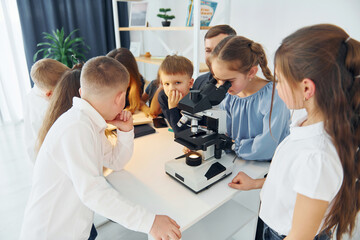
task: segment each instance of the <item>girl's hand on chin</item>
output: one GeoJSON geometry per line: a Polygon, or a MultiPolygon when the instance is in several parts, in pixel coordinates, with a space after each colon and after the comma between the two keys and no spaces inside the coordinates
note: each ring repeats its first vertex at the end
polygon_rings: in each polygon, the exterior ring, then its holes
{"type": "Polygon", "coordinates": [[[115,126],[121,131],[126,132],[131,131],[133,128],[133,120],[131,112],[124,110],[116,116],[113,120],[110,120],[106,121],[106,122],[115,126]]]}

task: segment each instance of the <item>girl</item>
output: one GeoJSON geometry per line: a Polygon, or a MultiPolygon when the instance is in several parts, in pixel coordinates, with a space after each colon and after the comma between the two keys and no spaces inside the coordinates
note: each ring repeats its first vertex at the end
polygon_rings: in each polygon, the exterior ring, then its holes
{"type": "Polygon", "coordinates": [[[50,103],[45,115],[43,124],[39,131],[36,147],[36,153],[38,152],[44,140],[46,135],[50,128],[53,124],[61,115],[72,107],[72,103],[73,97],[80,97],[79,93],[80,83],[80,76],[81,72],[82,64],[77,64],[70,70],[64,73],[62,77],[54,89],[50,103]]]}
{"type": "Polygon", "coordinates": [[[352,233],[355,226],[355,219],[360,207],[360,186],[358,180],[360,176],[359,152],[360,136],[359,120],[360,108],[360,43],[352,38],[342,29],[333,25],[322,24],[303,28],[284,39],[275,56],[275,70],[278,77],[277,89],[281,98],[289,108],[294,109],[306,108],[307,116],[294,124],[289,135],[277,148],[266,179],[252,179],[242,172],[234,178],[230,186],[239,189],[263,188],[260,195],[262,203],[259,216],[264,222],[263,239],[330,239],[331,233],[336,231],[336,239],[340,240],[343,233],[352,233]]]}
{"type": "Polygon", "coordinates": [[[227,95],[221,104],[221,108],[225,109],[227,113],[227,133],[234,141],[235,151],[238,157],[248,160],[269,160],[271,159],[278,144],[288,135],[290,113],[275,91],[274,97],[273,118],[271,123],[272,135],[269,129],[271,96],[273,87],[273,76],[267,65],[267,61],[264,50],[261,45],[241,36],[230,36],[223,39],[214,49],[210,57],[211,68],[214,77],[221,84],[228,80],[232,85],[227,95]],[[261,68],[266,80],[256,76],[258,69],[258,64],[261,68]]]}
{"type": "Polygon", "coordinates": [[[150,109],[146,106],[145,102],[141,99],[144,89],[145,82],[142,76],[139,72],[136,60],[132,53],[128,49],[124,48],[119,48],[111,51],[107,54],[107,56],[115,59],[125,66],[128,71],[130,75],[130,80],[127,92],[126,105],[126,109],[132,113],[133,113],[137,110],[142,111],[149,116],[150,109]]]}

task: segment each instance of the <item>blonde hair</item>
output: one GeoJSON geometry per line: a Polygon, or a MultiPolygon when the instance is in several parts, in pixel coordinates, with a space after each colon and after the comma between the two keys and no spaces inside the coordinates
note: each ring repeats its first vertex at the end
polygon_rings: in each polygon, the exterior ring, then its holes
{"type": "Polygon", "coordinates": [[[35,151],[38,152],[44,140],[46,135],[51,127],[58,118],[65,112],[70,109],[72,105],[72,101],[73,97],[80,97],[79,93],[80,83],[81,65],[76,65],[73,69],[66,72],[59,81],[54,90],[50,102],[49,106],[45,114],[44,121],[39,131],[35,151]]]}
{"type": "Polygon", "coordinates": [[[46,58],[40,60],[33,64],[30,75],[34,83],[41,89],[46,90],[50,90],[54,89],[58,81],[61,77],[66,71],[70,70],[67,66],[60,62],[53,59],[46,58]]]}
{"type": "Polygon", "coordinates": [[[167,74],[168,75],[185,74],[189,76],[191,78],[193,74],[193,66],[192,62],[188,59],[182,56],[172,55],[173,56],[168,55],[164,60],[160,66],[159,69],[158,74],[161,78],[161,73],[167,74]]]}
{"type": "Polygon", "coordinates": [[[129,109],[132,113],[136,110],[140,110],[141,104],[141,96],[143,92],[143,88],[141,80],[142,77],[138,69],[138,66],[135,58],[131,52],[131,51],[125,48],[120,48],[112,50],[106,56],[113,58],[118,61],[125,66],[129,73],[130,77],[130,81],[127,92],[128,92],[127,98],[130,106],[129,105],[129,109]]]}
{"type": "Polygon", "coordinates": [[[126,68],[120,63],[114,59],[109,57],[102,56],[92,58],[86,62],[84,66],[81,74],[80,83],[82,91],[97,95],[102,94],[107,90],[115,88],[118,89],[120,85],[126,92],[127,87],[129,83],[129,74],[126,68]]]}

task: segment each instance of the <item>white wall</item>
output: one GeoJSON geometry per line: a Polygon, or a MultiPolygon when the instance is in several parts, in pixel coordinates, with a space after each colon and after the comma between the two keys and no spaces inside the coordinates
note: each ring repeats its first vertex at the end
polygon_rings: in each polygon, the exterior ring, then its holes
{"type": "MultiPolygon", "coordinates": [[[[321,23],[330,23],[338,25],[348,32],[351,37],[360,40],[360,0],[217,0],[218,6],[211,25],[223,24],[227,20],[224,16],[226,9],[226,4],[230,3],[230,25],[235,28],[238,34],[249,38],[263,45],[267,53],[271,70],[273,67],[273,57],[276,50],[283,38],[300,28],[306,26],[321,23]]],[[[144,52],[149,50],[152,55],[165,55],[166,52],[156,39],[155,34],[162,38],[168,45],[172,49],[180,54],[192,43],[193,39],[192,32],[156,32],[131,32],[131,41],[140,41],[143,33],[144,52]]],[[[156,16],[160,7],[169,7],[173,9],[171,13],[177,17],[171,22],[172,26],[185,26],[186,17],[189,1],[183,0],[148,0],[149,4],[148,15],[148,21],[150,26],[161,26],[161,19],[156,16]]],[[[145,73],[146,79],[151,80],[155,78],[158,66],[152,66],[148,64],[139,64],[141,73],[145,73]]],[[[204,58],[203,49],[203,37],[206,31],[201,31],[200,59],[202,62],[204,58]]],[[[192,59],[192,51],[185,57],[192,59]]]]}

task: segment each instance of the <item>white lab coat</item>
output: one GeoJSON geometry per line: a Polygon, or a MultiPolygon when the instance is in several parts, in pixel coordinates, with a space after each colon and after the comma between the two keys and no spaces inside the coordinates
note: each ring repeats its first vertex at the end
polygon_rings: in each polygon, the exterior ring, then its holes
{"type": "Polygon", "coordinates": [[[44,92],[42,92],[35,84],[34,86],[27,95],[25,103],[24,114],[25,140],[26,150],[29,159],[34,165],[36,158],[35,149],[35,145],[37,140],[38,134],[43,122],[45,114],[49,105],[49,101],[44,92]]]}
{"type": "Polygon", "coordinates": [[[34,239],[39,240],[44,239],[88,239],[93,221],[94,212],[112,220],[132,230],[149,233],[156,216],[145,209],[126,200],[126,196],[122,196],[108,184],[102,173],[104,166],[120,171],[132,156],[134,131],[126,132],[118,131],[118,139],[115,147],[111,146],[104,133],[107,124],[100,114],[86,101],[75,97],[73,101],[73,107],[59,118],[50,129],[39,152],[34,169],[33,185],[25,213],[20,239],[34,239]]]}

